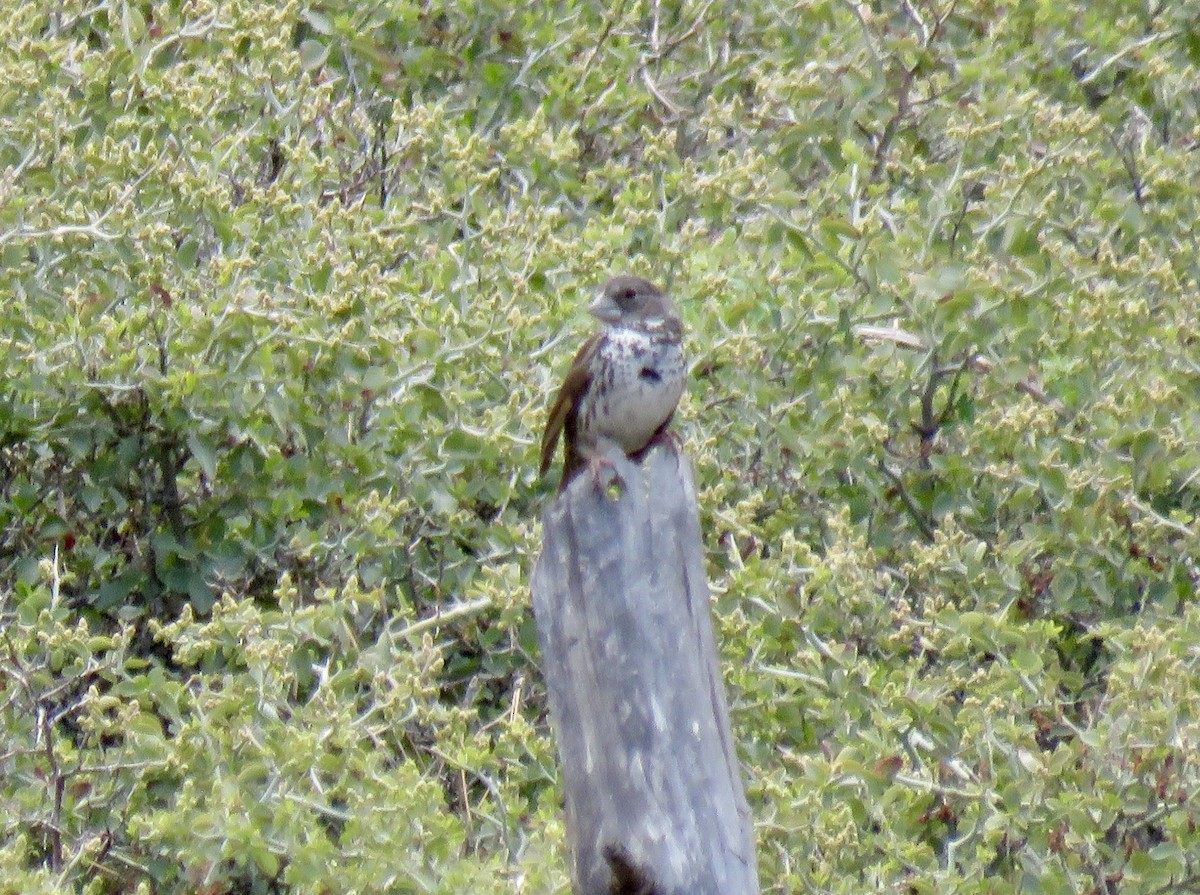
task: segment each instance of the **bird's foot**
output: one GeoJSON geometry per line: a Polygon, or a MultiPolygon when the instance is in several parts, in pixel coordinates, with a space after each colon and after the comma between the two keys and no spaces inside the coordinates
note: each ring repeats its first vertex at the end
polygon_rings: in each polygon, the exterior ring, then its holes
{"type": "Polygon", "coordinates": [[[613,498],[619,497],[625,488],[625,482],[613,460],[602,455],[588,459],[588,464],[596,494],[601,497],[606,496],[613,498]]]}
{"type": "Polygon", "coordinates": [[[657,444],[662,445],[677,454],[682,453],[683,443],[682,438],[674,430],[666,429],[659,432],[651,441],[651,445],[657,444]]]}
{"type": "Polygon", "coordinates": [[[625,453],[616,444],[604,444],[596,447],[583,455],[584,462],[589,471],[596,495],[617,498],[622,494],[626,486],[625,478],[618,469],[618,457],[625,459],[625,453]]]}
{"type": "Polygon", "coordinates": [[[678,456],[682,453],[683,445],[682,438],[664,424],[650,439],[643,448],[630,457],[639,463],[644,459],[655,446],[662,446],[678,456]]]}

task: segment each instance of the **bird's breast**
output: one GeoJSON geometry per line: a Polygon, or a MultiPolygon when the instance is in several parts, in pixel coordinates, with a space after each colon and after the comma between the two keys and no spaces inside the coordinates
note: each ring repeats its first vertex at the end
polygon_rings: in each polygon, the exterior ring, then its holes
{"type": "Polygon", "coordinates": [[[642,449],[674,411],[684,387],[686,364],[680,340],[668,332],[648,332],[631,329],[615,329],[608,333],[598,347],[592,379],[580,418],[580,436],[589,441],[605,438],[617,442],[628,454],[642,449]]]}

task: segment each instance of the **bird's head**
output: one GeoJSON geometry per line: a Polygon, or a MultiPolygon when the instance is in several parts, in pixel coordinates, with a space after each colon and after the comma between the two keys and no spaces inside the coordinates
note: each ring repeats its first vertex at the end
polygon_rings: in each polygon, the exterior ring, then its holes
{"type": "Polygon", "coordinates": [[[612,325],[644,323],[654,321],[667,321],[678,317],[676,309],[668,296],[648,281],[638,277],[624,275],[612,278],[604,286],[595,300],[588,308],[589,313],[605,323],[612,325]]]}

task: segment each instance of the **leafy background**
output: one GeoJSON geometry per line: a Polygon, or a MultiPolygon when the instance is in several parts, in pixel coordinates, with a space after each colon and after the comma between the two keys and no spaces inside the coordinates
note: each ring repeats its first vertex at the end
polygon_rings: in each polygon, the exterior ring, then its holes
{"type": "Polygon", "coordinates": [[[546,402],[586,325],[579,308],[606,274],[631,270],[669,286],[683,307],[694,368],[678,425],[698,473],[714,606],[767,892],[1158,893],[1200,891],[1200,608],[1200,351],[1197,341],[1200,193],[1200,5],[1194,2],[767,2],[463,3],[3,2],[0,65],[0,892],[566,892],[564,831],[526,586],[551,485],[533,474],[546,402]]]}

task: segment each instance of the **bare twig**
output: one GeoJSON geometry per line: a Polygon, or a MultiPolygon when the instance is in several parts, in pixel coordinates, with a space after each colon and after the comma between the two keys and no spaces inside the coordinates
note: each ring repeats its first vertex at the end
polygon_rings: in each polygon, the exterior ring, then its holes
{"type": "MultiPolygon", "coordinates": [[[[890,343],[906,349],[921,351],[928,350],[923,338],[894,326],[890,327],[855,325],[852,329],[855,334],[866,343],[890,343]]],[[[1034,381],[1028,377],[1017,384],[1015,388],[1060,413],[1064,408],[1059,400],[1051,397],[1034,381]]],[[[965,362],[967,367],[975,372],[990,373],[995,369],[995,363],[976,352],[968,355],[965,362]]]]}
{"type": "Polygon", "coordinates": [[[1086,73],[1077,78],[1079,84],[1084,85],[1089,84],[1111,67],[1127,56],[1157,41],[1172,38],[1177,34],[1175,29],[1151,34],[1122,48],[1086,73]]]}
{"type": "Polygon", "coordinates": [[[931,543],[934,539],[933,526],[912,499],[900,478],[892,469],[888,467],[885,461],[881,458],[878,465],[880,470],[896,490],[899,497],[910,517],[917,526],[924,540],[931,543]]]}
{"type": "Polygon", "coordinates": [[[621,18],[629,0],[623,0],[612,10],[606,19],[604,26],[593,47],[582,67],[579,78],[574,91],[579,92],[583,87],[591,67],[596,57],[606,42],[617,21],[621,18]]]}
{"type": "Polygon", "coordinates": [[[396,632],[394,636],[401,638],[411,637],[438,626],[476,613],[490,606],[492,601],[489,597],[482,597],[465,603],[460,603],[425,619],[415,622],[396,632]]]}

